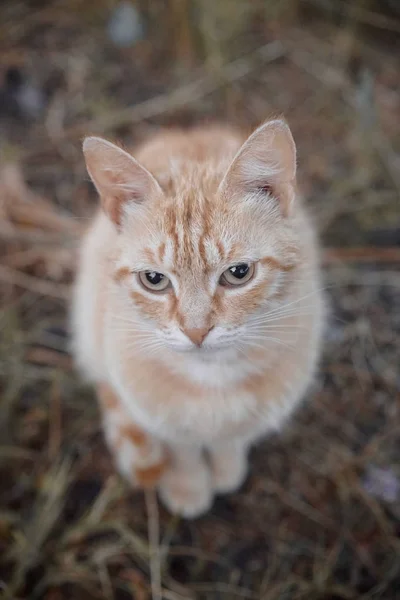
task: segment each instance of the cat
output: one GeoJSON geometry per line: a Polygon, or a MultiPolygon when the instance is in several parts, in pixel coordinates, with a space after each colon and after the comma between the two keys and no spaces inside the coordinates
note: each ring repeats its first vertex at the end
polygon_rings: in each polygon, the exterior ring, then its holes
{"type": "Polygon", "coordinates": [[[227,126],[210,125],[187,130],[171,129],[159,132],[137,149],[134,158],[128,152],[101,138],[87,137],[83,144],[87,170],[99,194],[102,206],[83,239],[75,288],[72,317],[76,361],[86,377],[96,385],[106,439],[120,473],[135,486],[156,487],[168,510],[185,518],[195,518],[210,508],[215,494],[236,491],[246,479],[249,447],[269,432],[279,429],[305,394],[314,373],[319,354],[324,316],[324,302],[320,284],[319,251],[314,228],[296,191],[296,148],[287,122],[278,118],[262,125],[245,141],[240,133],[227,126]]]}

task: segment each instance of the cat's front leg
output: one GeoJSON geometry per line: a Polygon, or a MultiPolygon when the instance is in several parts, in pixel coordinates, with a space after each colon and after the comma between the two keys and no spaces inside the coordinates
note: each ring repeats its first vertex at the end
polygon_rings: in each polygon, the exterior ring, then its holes
{"type": "Polygon", "coordinates": [[[157,485],[168,465],[168,455],[164,445],[135,424],[127,413],[115,392],[108,384],[104,383],[98,386],[98,393],[103,415],[103,426],[106,439],[120,473],[129,483],[143,487],[153,487],[157,485]]]}
{"type": "Polygon", "coordinates": [[[249,443],[239,439],[240,440],[222,441],[215,444],[208,449],[211,471],[212,482],[213,488],[216,493],[227,493],[235,491],[241,486],[245,479],[248,471],[248,462],[247,458],[249,443]]]}
{"type": "Polygon", "coordinates": [[[210,471],[201,448],[183,445],[175,445],[170,448],[170,462],[159,484],[159,490],[161,498],[168,509],[173,513],[188,518],[194,518],[204,513],[211,507],[213,496],[210,471]]]}

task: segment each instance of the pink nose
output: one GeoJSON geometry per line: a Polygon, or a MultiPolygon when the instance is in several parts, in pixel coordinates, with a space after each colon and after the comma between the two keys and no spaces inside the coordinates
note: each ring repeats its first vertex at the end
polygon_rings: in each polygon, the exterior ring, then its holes
{"type": "Polygon", "coordinates": [[[182,330],[189,339],[196,345],[200,347],[205,338],[209,332],[212,328],[213,327],[205,327],[203,328],[195,328],[187,329],[189,328],[182,329],[182,330]]]}

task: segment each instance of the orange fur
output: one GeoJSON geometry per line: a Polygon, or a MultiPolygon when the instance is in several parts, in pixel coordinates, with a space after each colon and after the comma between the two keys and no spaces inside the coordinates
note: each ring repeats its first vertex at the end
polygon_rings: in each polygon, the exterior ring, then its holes
{"type": "Polygon", "coordinates": [[[153,487],[158,484],[162,476],[165,472],[167,468],[168,464],[166,460],[163,460],[159,463],[146,468],[136,468],[134,472],[134,476],[139,484],[144,487],[153,487]]]}
{"type": "Polygon", "coordinates": [[[137,483],[144,487],[152,487],[156,485],[167,468],[168,460],[167,452],[163,449],[161,455],[154,461],[152,460],[153,444],[152,437],[135,424],[125,413],[124,409],[117,396],[109,385],[103,383],[98,386],[98,394],[103,410],[105,421],[109,420],[113,414],[119,417],[112,440],[109,440],[111,449],[115,454],[123,451],[124,446],[129,445],[135,450],[135,458],[132,462],[131,467],[131,475],[133,483],[137,483]]]}
{"type": "Polygon", "coordinates": [[[89,137],[83,145],[89,172],[99,192],[104,210],[95,219],[83,242],[73,310],[76,357],[84,372],[98,384],[106,436],[120,471],[133,483],[158,486],[162,499],[172,511],[192,518],[210,507],[214,493],[237,489],[246,474],[246,457],[249,445],[272,429],[279,429],[303,396],[312,377],[318,355],[324,310],[319,280],[318,253],[314,232],[296,189],[296,163],[294,143],[287,125],[279,120],[264,124],[242,145],[242,136],[231,128],[215,126],[188,131],[172,130],[159,133],[135,152],[135,158],[104,140],[89,137]],[[222,273],[237,273],[237,265],[254,265],[243,285],[232,286],[222,273]],[[161,273],[168,285],[152,290],[138,272],[161,273]],[[209,452],[210,462],[204,460],[203,449],[209,452]]]}

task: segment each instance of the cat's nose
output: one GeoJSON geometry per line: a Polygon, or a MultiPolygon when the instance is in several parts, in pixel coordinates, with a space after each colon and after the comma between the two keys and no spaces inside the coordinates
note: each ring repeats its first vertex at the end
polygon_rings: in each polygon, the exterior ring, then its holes
{"type": "Polygon", "coordinates": [[[200,347],[205,338],[209,332],[213,327],[206,327],[202,328],[182,328],[183,333],[196,345],[200,347]]]}

